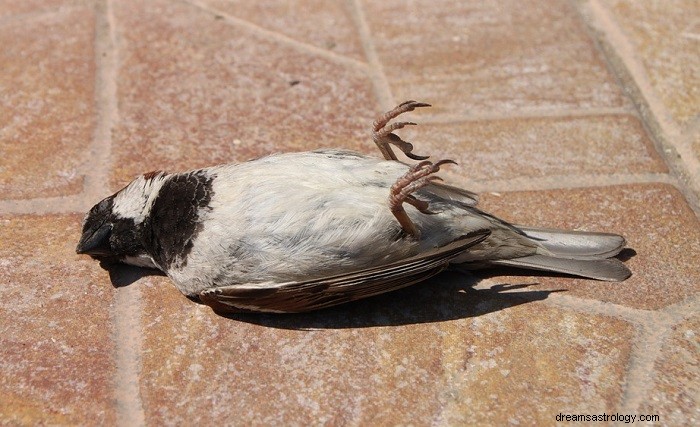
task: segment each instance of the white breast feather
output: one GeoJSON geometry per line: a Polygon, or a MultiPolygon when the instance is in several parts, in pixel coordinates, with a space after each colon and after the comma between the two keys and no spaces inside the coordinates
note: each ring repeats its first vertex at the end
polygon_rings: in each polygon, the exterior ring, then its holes
{"type": "Polygon", "coordinates": [[[237,165],[227,165],[206,169],[215,176],[210,209],[199,211],[204,224],[189,255],[186,267],[167,272],[184,292],[191,293],[216,285],[220,286],[238,283],[285,282],[353,271],[402,259],[428,249],[444,245],[469,232],[489,226],[484,218],[466,214],[462,207],[447,203],[437,215],[425,215],[406,203],[404,207],[423,234],[420,240],[396,238],[401,228],[389,208],[389,188],[409,168],[401,163],[363,157],[331,158],[318,153],[294,153],[269,157],[237,165]]]}

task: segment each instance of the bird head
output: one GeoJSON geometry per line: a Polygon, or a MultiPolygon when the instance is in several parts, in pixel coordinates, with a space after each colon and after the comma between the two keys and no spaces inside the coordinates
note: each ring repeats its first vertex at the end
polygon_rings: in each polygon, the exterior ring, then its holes
{"type": "Polygon", "coordinates": [[[144,246],[142,232],[144,222],[166,174],[162,172],[152,172],[141,176],[116,193],[102,200],[91,208],[83,220],[82,235],[76,249],[77,254],[86,254],[101,260],[114,260],[131,264],[150,267],[156,267],[144,246]]]}

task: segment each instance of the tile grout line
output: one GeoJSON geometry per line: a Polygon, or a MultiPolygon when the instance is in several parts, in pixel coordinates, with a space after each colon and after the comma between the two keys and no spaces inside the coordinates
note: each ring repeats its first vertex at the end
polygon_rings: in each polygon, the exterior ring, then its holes
{"type": "Polygon", "coordinates": [[[643,67],[634,57],[634,50],[622,31],[600,2],[596,0],[589,0],[577,8],[587,22],[600,46],[605,58],[638,110],[643,123],[655,142],[657,149],[671,169],[679,177],[679,181],[682,185],[682,191],[696,214],[700,216],[700,160],[696,159],[689,145],[678,127],[669,116],[665,107],[658,97],[643,67]]]}
{"type": "Polygon", "coordinates": [[[11,13],[0,18],[0,28],[9,25],[14,25],[20,22],[28,20],[40,19],[43,17],[55,15],[67,10],[68,11],[77,9],[84,5],[80,3],[69,3],[57,6],[52,6],[29,12],[11,13]]]}
{"type": "MultiPolygon", "coordinates": [[[[97,120],[91,152],[91,156],[95,161],[95,166],[91,168],[85,178],[84,198],[92,202],[104,196],[105,190],[109,188],[109,175],[112,163],[112,131],[118,120],[117,88],[118,70],[118,53],[116,39],[116,29],[111,0],[99,0],[96,4],[96,39],[95,44],[96,66],[96,93],[95,97],[97,120]]],[[[116,288],[111,312],[112,336],[115,349],[113,355],[115,364],[114,395],[117,425],[128,426],[136,426],[145,425],[145,415],[140,392],[140,377],[142,344],[141,321],[142,316],[141,289],[135,286],[116,288]]]]}
{"type": "Polygon", "coordinates": [[[228,23],[235,26],[242,27],[266,39],[292,47],[300,51],[326,59],[340,65],[351,66],[363,70],[368,69],[368,64],[356,59],[294,39],[278,32],[272,31],[253,23],[229,14],[195,0],[179,0],[181,2],[215,16],[220,16],[228,23]]]}
{"type": "Polygon", "coordinates": [[[686,143],[690,145],[697,134],[700,134],[700,114],[686,126],[683,131],[684,136],[687,140],[686,143]]]}
{"type": "Polygon", "coordinates": [[[544,300],[544,304],[562,309],[571,310],[586,314],[595,314],[615,318],[626,322],[632,325],[635,331],[631,344],[630,355],[626,365],[620,410],[624,413],[636,413],[653,386],[654,382],[654,366],[661,354],[664,342],[674,325],[681,321],[662,310],[648,310],[633,308],[606,302],[562,295],[552,295],[550,299],[544,300]]]}
{"type": "Polygon", "coordinates": [[[490,121],[498,121],[532,119],[582,118],[608,116],[632,116],[639,119],[637,112],[633,110],[622,107],[620,108],[564,109],[548,110],[522,110],[514,111],[509,114],[493,113],[486,112],[474,114],[444,114],[431,116],[429,112],[424,113],[421,117],[421,124],[457,124],[467,122],[490,121]]]}
{"type": "MultiPolygon", "coordinates": [[[[591,0],[587,0],[588,6],[575,7],[582,19],[589,35],[595,44],[607,67],[615,79],[618,86],[622,88],[626,96],[632,103],[644,121],[644,105],[640,105],[634,97],[641,95],[642,89],[639,84],[647,85],[647,90],[652,90],[641,67],[632,58],[632,48],[624,35],[610,16],[602,10],[602,6],[591,0]],[[635,81],[639,94],[631,93],[631,88],[626,84],[627,80],[635,81]],[[630,67],[637,69],[635,74],[630,67]],[[614,47],[612,39],[617,40],[614,47]],[[622,56],[628,57],[626,62],[622,56]],[[611,57],[612,53],[616,57],[611,57]]],[[[664,150],[659,143],[659,152],[664,150]]]]}
{"type": "Polygon", "coordinates": [[[567,309],[586,314],[590,314],[601,315],[615,318],[640,326],[658,325],[659,320],[663,320],[669,327],[674,323],[672,317],[659,310],[649,310],[624,306],[619,304],[586,298],[553,293],[543,303],[549,306],[567,309]]]}
{"type": "Polygon", "coordinates": [[[654,385],[655,365],[661,354],[664,342],[672,326],[668,325],[662,327],[647,322],[636,326],[635,335],[632,340],[630,356],[626,366],[625,380],[622,394],[621,409],[622,413],[634,413],[638,412],[642,403],[646,400],[654,385]]]}
{"type": "Polygon", "coordinates": [[[114,329],[113,337],[115,345],[116,378],[114,380],[114,394],[117,417],[117,426],[145,426],[145,413],[140,391],[141,355],[143,346],[142,323],[143,311],[141,290],[136,284],[116,289],[116,296],[111,318],[114,329]]]}
{"type": "Polygon", "coordinates": [[[40,215],[45,214],[73,214],[75,213],[84,214],[89,207],[91,202],[87,200],[83,192],[66,196],[45,197],[26,199],[12,199],[0,200],[0,212],[7,214],[15,214],[24,215],[36,214],[40,215]]]}
{"type": "Polygon", "coordinates": [[[351,11],[353,19],[355,23],[365,55],[369,65],[369,75],[382,111],[388,110],[392,108],[396,105],[392,95],[390,85],[376,51],[369,26],[366,19],[364,12],[359,0],[348,0],[348,5],[351,11]]]}
{"type": "Polygon", "coordinates": [[[627,413],[639,412],[641,405],[645,402],[655,383],[655,365],[661,356],[664,346],[671,335],[675,326],[697,313],[697,307],[700,303],[700,296],[696,295],[684,300],[652,312],[647,321],[639,325],[627,368],[626,382],[623,393],[622,410],[627,413]]]}
{"type": "Polygon", "coordinates": [[[84,188],[83,194],[89,203],[94,203],[105,196],[105,193],[109,191],[109,177],[112,164],[112,131],[118,120],[117,91],[117,70],[116,45],[113,24],[110,14],[109,0],[99,0],[96,4],[96,39],[95,43],[96,67],[95,97],[96,113],[97,117],[90,152],[91,161],[85,175],[84,188]]]}
{"type": "Polygon", "coordinates": [[[683,300],[671,305],[665,307],[659,310],[673,319],[672,327],[686,320],[696,314],[700,313],[700,294],[695,294],[683,300]]]}

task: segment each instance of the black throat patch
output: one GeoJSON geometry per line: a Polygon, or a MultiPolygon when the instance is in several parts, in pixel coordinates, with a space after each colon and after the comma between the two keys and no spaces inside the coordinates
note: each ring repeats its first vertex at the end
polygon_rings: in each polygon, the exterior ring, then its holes
{"type": "Polygon", "coordinates": [[[214,175],[199,170],[191,172],[171,175],[167,178],[154,202],[147,220],[144,223],[143,235],[148,251],[159,265],[166,271],[173,267],[181,267],[186,265],[188,255],[191,251],[194,239],[201,230],[200,212],[208,207],[213,194],[212,185],[214,175]]]}

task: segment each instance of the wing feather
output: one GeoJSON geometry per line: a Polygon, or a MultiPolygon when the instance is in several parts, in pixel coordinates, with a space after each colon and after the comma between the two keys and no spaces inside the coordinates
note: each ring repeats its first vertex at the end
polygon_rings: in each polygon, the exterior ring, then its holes
{"type": "Polygon", "coordinates": [[[349,273],[301,281],[281,283],[264,283],[242,284],[218,287],[203,291],[200,295],[201,300],[218,312],[275,312],[288,313],[308,311],[327,307],[399,289],[424,280],[444,270],[451,260],[470,247],[482,241],[490,234],[490,230],[478,230],[449,244],[397,262],[349,273]]]}

